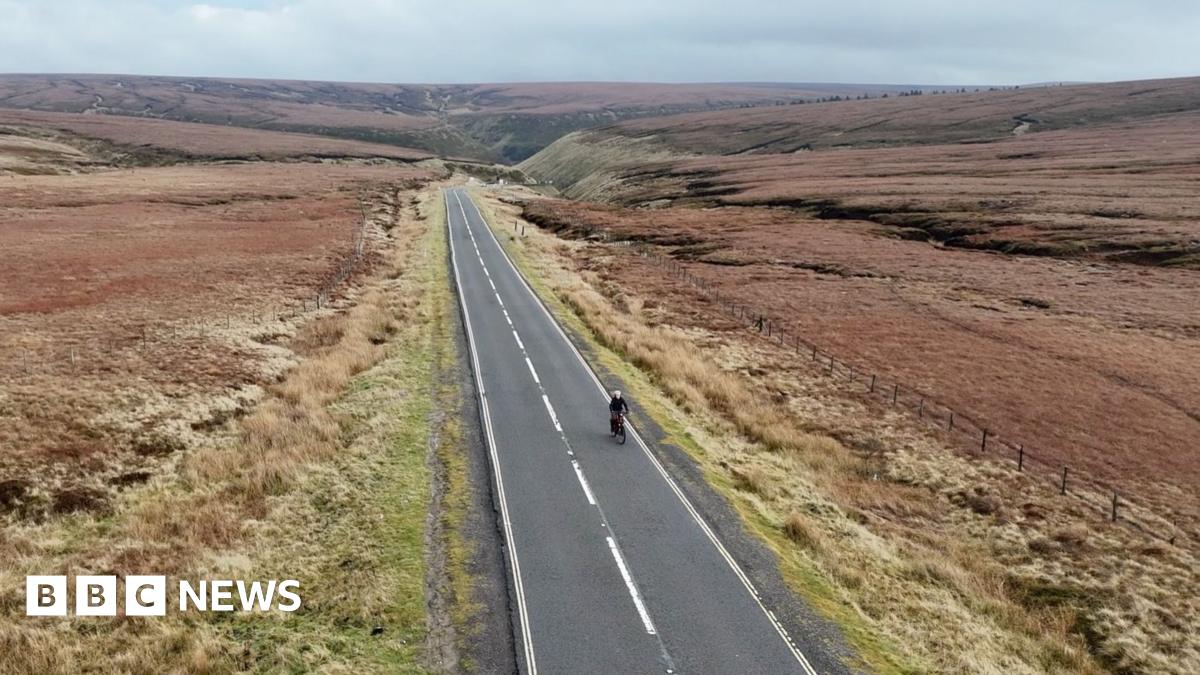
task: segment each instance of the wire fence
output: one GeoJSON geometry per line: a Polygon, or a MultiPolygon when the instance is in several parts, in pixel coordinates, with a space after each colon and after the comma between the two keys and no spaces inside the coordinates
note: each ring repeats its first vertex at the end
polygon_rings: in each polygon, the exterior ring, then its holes
{"type": "Polygon", "coordinates": [[[291,321],[304,315],[330,306],[339,290],[361,265],[366,256],[367,213],[361,202],[362,218],[356,222],[351,249],[324,275],[320,284],[310,296],[275,302],[252,314],[236,314],[230,313],[202,318],[144,321],[132,326],[109,327],[92,335],[78,333],[58,337],[51,348],[5,347],[6,360],[18,374],[30,377],[60,371],[72,374],[80,374],[94,368],[104,369],[113,356],[127,353],[131,350],[147,352],[162,344],[177,345],[192,339],[205,339],[233,329],[236,324],[266,325],[273,322],[291,321]]]}
{"type": "Polygon", "coordinates": [[[917,388],[879,374],[870,368],[839,358],[813,341],[785,330],[779,320],[722,292],[716,285],[690,272],[683,263],[643,245],[637,249],[638,255],[665,269],[672,276],[690,284],[707,296],[721,311],[782,348],[791,351],[797,360],[817,369],[859,395],[897,410],[904,411],[962,441],[974,456],[1010,462],[1018,471],[1052,487],[1059,495],[1075,498],[1112,522],[1121,524],[1148,537],[1174,545],[1181,544],[1181,536],[1194,541],[1196,533],[1184,531],[1175,518],[1137,504],[1114,483],[1090,476],[1050,456],[1032,452],[1028,445],[1005,436],[997,429],[917,388]]]}

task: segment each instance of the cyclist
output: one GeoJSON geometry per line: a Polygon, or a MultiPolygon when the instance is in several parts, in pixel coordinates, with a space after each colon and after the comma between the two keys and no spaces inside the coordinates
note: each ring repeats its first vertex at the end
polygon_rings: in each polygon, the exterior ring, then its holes
{"type": "Polygon", "coordinates": [[[609,405],[610,413],[610,432],[615,435],[618,430],[618,424],[619,416],[628,413],[629,408],[620,391],[615,389],[611,393],[611,397],[609,405]]]}

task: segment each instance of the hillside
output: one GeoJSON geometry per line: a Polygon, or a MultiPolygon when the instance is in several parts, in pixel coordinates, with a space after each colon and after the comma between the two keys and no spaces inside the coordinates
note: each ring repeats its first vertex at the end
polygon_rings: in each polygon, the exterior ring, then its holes
{"type": "Polygon", "coordinates": [[[136,116],[317,134],[418,148],[440,155],[519,162],[570,131],[646,116],[781,103],[837,96],[879,95],[904,90],[903,86],[826,84],[717,84],[565,83],[418,85],[99,75],[1,75],[0,80],[0,108],[136,116]]]}
{"type": "Polygon", "coordinates": [[[1195,223],[1200,216],[1191,197],[1200,145],[1200,79],[1131,83],[822,104],[643,120],[572,134],[520,165],[528,175],[553,182],[570,196],[630,204],[677,204],[786,206],[823,219],[865,221],[880,225],[888,236],[924,240],[951,246],[1041,255],[1096,258],[1151,265],[1200,266],[1195,223]],[[1025,132],[1013,134],[1015,117],[1040,120],[1025,132]],[[888,121],[867,132],[861,123],[874,117],[888,121]],[[753,152],[730,151],[742,142],[758,146],[753,152]],[[771,126],[774,142],[755,142],[771,126]],[[825,147],[833,138],[856,147],[825,147]],[[815,151],[794,152],[801,145],[815,147],[815,151]]]}
{"type": "MultiPolygon", "coordinates": [[[[651,145],[657,149],[684,154],[727,155],[792,153],[810,150],[992,141],[1026,133],[1084,127],[1135,120],[1165,114],[1200,110],[1200,78],[1010,89],[853,100],[731,111],[715,111],[629,121],[580,134],[566,142],[596,143],[603,139],[619,138],[651,145]]],[[[528,165],[536,171],[539,161],[532,161],[528,165]]]]}
{"type": "Polygon", "coordinates": [[[375,159],[405,162],[413,162],[430,158],[427,152],[397,146],[304,134],[105,115],[0,110],[0,171],[24,174],[50,174],[70,172],[102,164],[121,165],[169,164],[186,161],[265,160],[375,159]]]}

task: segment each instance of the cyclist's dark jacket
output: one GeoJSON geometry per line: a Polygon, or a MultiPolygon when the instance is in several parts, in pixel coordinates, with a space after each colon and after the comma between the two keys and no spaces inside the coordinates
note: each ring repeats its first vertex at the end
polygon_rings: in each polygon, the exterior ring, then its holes
{"type": "Polygon", "coordinates": [[[615,413],[622,412],[627,413],[629,409],[627,404],[624,398],[610,397],[610,412],[615,413]]]}

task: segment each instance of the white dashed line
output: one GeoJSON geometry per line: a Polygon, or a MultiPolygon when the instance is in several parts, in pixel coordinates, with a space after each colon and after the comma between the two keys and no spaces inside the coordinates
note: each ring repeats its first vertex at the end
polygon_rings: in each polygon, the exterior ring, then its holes
{"type": "Polygon", "coordinates": [[[607,537],[607,543],[619,569],[621,575],[634,602],[639,615],[644,625],[647,632],[652,635],[656,635],[656,630],[651,620],[640,595],[629,573],[624,560],[618,549],[614,540],[612,537],[607,537]]]}
{"type": "Polygon", "coordinates": [[[580,483],[584,491],[586,497],[589,504],[594,506],[597,504],[594,496],[578,462],[573,459],[571,462],[580,483]]]}

